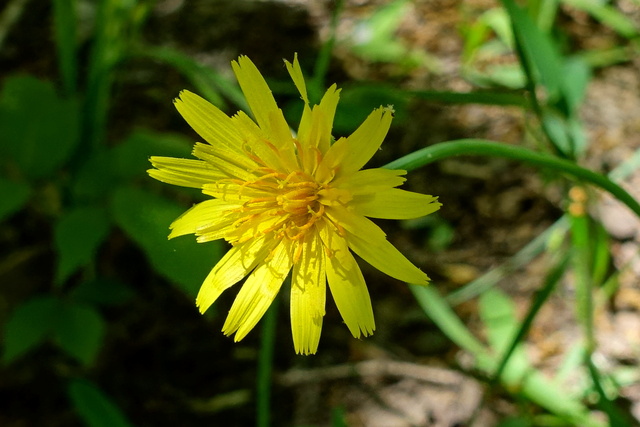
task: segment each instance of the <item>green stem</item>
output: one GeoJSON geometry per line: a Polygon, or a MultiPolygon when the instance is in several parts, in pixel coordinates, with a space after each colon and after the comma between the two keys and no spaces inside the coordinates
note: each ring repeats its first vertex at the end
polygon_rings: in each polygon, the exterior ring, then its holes
{"type": "Polygon", "coordinates": [[[463,155],[477,155],[508,158],[558,171],[558,172],[578,178],[597,186],[609,192],[630,208],[640,218],[640,204],[626,191],[605,176],[581,167],[571,161],[533,151],[525,148],[507,145],[491,141],[474,139],[463,139],[454,141],[439,143],[414,152],[400,158],[384,166],[389,169],[401,169],[410,171],[442,159],[463,155]]]}
{"type": "Polygon", "coordinates": [[[257,379],[257,418],[256,425],[259,427],[268,427],[270,423],[271,378],[275,343],[276,322],[278,307],[278,299],[275,299],[265,315],[263,320],[260,349],[259,353],[257,379]]]}

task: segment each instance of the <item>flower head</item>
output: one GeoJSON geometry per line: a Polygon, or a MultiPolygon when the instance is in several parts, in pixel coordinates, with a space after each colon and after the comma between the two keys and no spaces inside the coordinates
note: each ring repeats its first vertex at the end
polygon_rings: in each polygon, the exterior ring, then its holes
{"type": "Polygon", "coordinates": [[[291,271],[291,321],[294,346],[297,353],[312,354],[317,351],[325,308],[327,284],[345,323],[354,337],[369,336],[375,329],[371,301],[362,273],[351,251],[376,268],[394,278],[414,284],[426,284],[429,278],[387,241],[385,233],[368,218],[405,219],[428,215],[441,207],[436,197],[395,189],[404,182],[404,171],[381,169],[360,170],[379,148],[390,127],[393,112],[388,106],[375,109],[352,135],[333,142],[331,131],[340,91],[333,84],[318,105],[310,106],[302,73],[297,57],[286,66],[305,104],[297,134],[293,135],[262,76],[250,59],[242,55],[232,66],[255,120],[242,111],[231,117],[195,94],[184,90],[175,102],[178,111],[205,142],[195,144],[193,155],[199,160],[151,157],[154,168],[148,171],[153,178],[170,184],[198,188],[212,199],[196,204],[171,224],[170,238],[193,233],[200,243],[224,238],[232,247],[204,280],[195,303],[204,313],[223,291],[246,278],[231,308],[223,328],[225,335],[235,334],[236,342],[244,338],[265,313],[291,271]]]}

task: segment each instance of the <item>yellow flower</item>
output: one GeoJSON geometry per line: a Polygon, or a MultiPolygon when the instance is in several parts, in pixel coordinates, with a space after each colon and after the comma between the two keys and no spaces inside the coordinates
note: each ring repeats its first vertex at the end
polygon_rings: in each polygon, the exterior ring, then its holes
{"type": "Polygon", "coordinates": [[[385,233],[368,218],[405,219],[428,215],[441,207],[436,197],[406,191],[395,188],[403,183],[405,171],[378,169],[360,170],[379,148],[390,127],[393,111],[383,107],[374,110],[354,133],[332,144],[332,124],[340,92],[334,84],[326,92],[319,105],[310,106],[302,73],[297,57],[286,66],[305,104],[297,136],[293,135],[262,76],[250,59],[242,56],[231,64],[256,121],[241,111],[231,118],[196,94],[184,90],[174,102],[181,115],[206,142],[196,144],[192,154],[200,160],[152,157],[150,176],[170,184],[198,188],[213,198],[197,204],[172,223],[169,238],[194,233],[199,243],[223,238],[233,246],[207,276],[195,302],[204,313],[223,291],[247,277],[232,306],[223,328],[224,335],[235,334],[235,342],[244,338],[264,314],[292,269],[290,307],[293,340],[296,353],[312,354],[317,351],[325,308],[327,284],[345,323],[354,337],[373,334],[375,326],[370,298],[362,273],[351,251],[387,275],[409,283],[426,284],[429,278],[387,241],[385,233]]]}

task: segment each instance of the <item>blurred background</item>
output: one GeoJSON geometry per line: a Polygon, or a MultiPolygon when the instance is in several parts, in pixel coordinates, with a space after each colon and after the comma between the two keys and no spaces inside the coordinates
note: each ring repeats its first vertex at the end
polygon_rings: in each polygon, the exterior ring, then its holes
{"type": "Polygon", "coordinates": [[[293,129],[303,106],[282,62],[297,52],[314,102],[332,82],[342,88],[334,136],[349,135],[376,106],[393,104],[397,116],[384,145],[369,166],[377,167],[421,148],[460,138],[486,139],[547,154],[608,176],[636,197],[640,194],[640,2],[636,0],[507,0],[341,1],[309,0],[3,0],[0,17],[0,426],[84,426],[268,425],[289,426],[635,426],[640,421],[640,298],[639,219],[613,197],[561,175],[503,158],[468,156],[445,159],[409,173],[406,189],[439,196],[444,207],[436,214],[412,221],[378,221],[394,244],[434,280],[430,288],[417,290],[361,264],[372,298],[378,331],[371,338],[353,340],[329,297],[318,355],[305,357],[293,354],[286,288],[278,301],[272,360],[260,325],[239,344],[219,332],[237,289],[228,290],[204,317],[193,304],[200,283],[227,248],[222,241],[197,245],[192,235],[168,241],[168,225],[193,203],[205,199],[197,191],[160,184],[146,176],[149,155],[187,157],[197,137],[171,105],[182,88],[196,92],[230,114],[247,107],[229,65],[239,54],[250,56],[267,80],[293,129]],[[266,377],[270,389],[255,385],[266,377]]]}

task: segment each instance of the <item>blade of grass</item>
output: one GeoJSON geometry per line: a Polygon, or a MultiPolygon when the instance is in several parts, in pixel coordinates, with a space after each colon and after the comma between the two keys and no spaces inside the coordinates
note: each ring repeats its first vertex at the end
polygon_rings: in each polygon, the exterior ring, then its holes
{"type": "Polygon", "coordinates": [[[275,339],[277,319],[278,305],[279,300],[275,299],[265,314],[262,325],[257,377],[257,418],[256,425],[259,427],[268,427],[270,423],[271,390],[273,361],[275,345],[275,339]]]}
{"type": "Polygon", "coordinates": [[[23,13],[28,2],[28,0],[11,0],[4,8],[0,17],[0,48],[1,48],[7,35],[13,26],[19,19],[22,13],[23,13]]]}
{"type": "Polygon", "coordinates": [[[592,267],[590,245],[590,220],[586,213],[587,193],[580,187],[573,187],[569,194],[571,201],[569,212],[571,220],[571,228],[573,259],[573,269],[575,276],[576,305],[578,318],[583,325],[586,341],[588,358],[596,347],[593,325],[593,296],[592,267]]]}
{"type": "Polygon", "coordinates": [[[640,218],[640,204],[626,191],[605,176],[581,167],[570,161],[520,147],[506,145],[491,141],[475,139],[462,139],[437,144],[418,150],[389,163],[383,167],[390,169],[400,169],[409,171],[445,158],[462,155],[478,155],[507,158],[520,161],[525,163],[550,169],[566,175],[572,176],[599,187],[609,192],[632,210],[640,218]]]}
{"type": "Polygon", "coordinates": [[[336,33],[338,22],[344,6],[344,0],[337,0],[334,2],[334,8],[331,16],[331,20],[329,28],[329,36],[325,43],[323,43],[317,57],[312,78],[309,81],[310,94],[312,103],[319,99],[325,87],[325,80],[328,70],[336,38],[336,33]]]}
{"type": "Polygon", "coordinates": [[[429,317],[445,334],[452,341],[460,347],[468,351],[477,357],[488,357],[488,352],[484,345],[473,336],[447,303],[438,293],[433,286],[426,286],[410,285],[409,288],[423,310],[429,317]]]}
{"type": "MultiPolygon", "coordinates": [[[[575,425],[587,427],[604,427],[604,424],[590,417],[586,409],[576,400],[565,392],[557,388],[540,373],[525,366],[523,371],[515,370],[508,376],[516,381],[505,384],[510,391],[523,395],[532,402],[559,416],[575,425]]],[[[423,311],[455,344],[469,352],[475,357],[476,367],[482,372],[489,375],[495,371],[496,363],[495,359],[489,350],[479,341],[475,338],[444,300],[432,286],[408,285],[423,311]]]]}
{"type": "Polygon", "coordinates": [[[502,279],[528,263],[547,248],[549,240],[558,235],[563,235],[568,229],[568,222],[567,218],[563,216],[545,231],[539,235],[518,252],[501,265],[493,269],[461,288],[448,294],[446,297],[447,302],[454,306],[462,303],[476,297],[485,291],[496,285],[502,279]]]}
{"type": "Polygon", "coordinates": [[[407,91],[408,94],[423,99],[430,101],[457,104],[480,104],[506,106],[514,106],[530,108],[530,104],[524,95],[516,93],[505,93],[481,91],[463,93],[459,92],[433,91],[407,91]]]}
{"type": "Polygon", "coordinates": [[[73,0],[54,0],[53,4],[54,8],[54,37],[57,51],[59,67],[64,90],[66,94],[72,94],[76,92],[77,86],[77,62],[76,51],[77,47],[76,30],[76,17],[75,6],[76,2],[73,0]]]}
{"type": "MultiPolygon", "coordinates": [[[[220,108],[225,108],[225,103],[219,93],[219,89],[210,76],[216,72],[199,63],[189,56],[172,48],[144,46],[143,48],[136,49],[134,55],[150,58],[168,64],[184,75],[194,86],[201,95],[210,102],[220,108]]],[[[239,93],[240,98],[244,99],[239,93]]]]}
{"type": "Polygon", "coordinates": [[[524,319],[521,323],[515,336],[507,349],[504,353],[492,378],[492,382],[497,382],[500,378],[508,362],[517,346],[522,342],[529,331],[535,317],[544,303],[546,302],[565,272],[569,261],[569,256],[565,255],[557,264],[546,277],[544,285],[535,295],[532,303],[524,319]]]}
{"type": "Polygon", "coordinates": [[[622,414],[607,395],[602,384],[600,373],[589,356],[586,361],[589,373],[596,391],[599,397],[598,406],[606,413],[609,420],[609,425],[619,427],[631,427],[632,425],[630,421],[622,414]]]}
{"type": "Polygon", "coordinates": [[[637,37],[640,33],[632,21],[613,7],[607,4],[598,1],[588,0],[561,0],[566,4],[580,10],[587,12],[604,25],[612,29],[625,38],[632,38],[637,37]]]}

